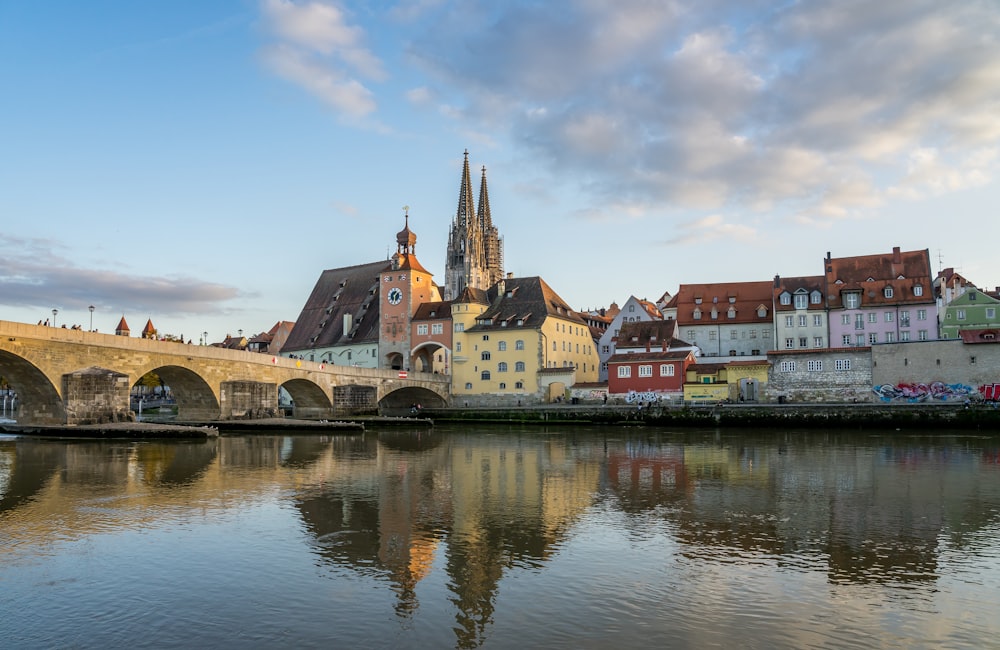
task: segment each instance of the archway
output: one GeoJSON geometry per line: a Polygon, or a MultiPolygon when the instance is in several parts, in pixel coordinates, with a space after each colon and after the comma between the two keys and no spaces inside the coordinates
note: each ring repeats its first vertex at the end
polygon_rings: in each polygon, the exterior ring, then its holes
{"type": "Polygon", "coordinates": [[[280,386],[287,391],[292,401],[292,416],[297,419],[324,419],[333,416],[333,405],[330,398],[317,384],[305,379],[293,379],[280,386]]]}
{"type": "Polygon", "coordinates": [[[17,396],[17,411],[8,417],[23,425],[62,424],[66,421],[65,407],[57,389],[43,372],[26,359],[6,351],[0,350],[0,375],[6,378],[8,384],[17,396]]]}
{"type": "Polygon", "coordinates": [[[178,366],[160,366],[151,370],[160,377],[164,385],[169,387],[169,391],[176,403],[177,409],[177,421],[196,422],[201,422],[218,420],[220,416],[220,404],[209,384],[200,376],[191,370],[178,366]]]}
{"type": "Polygon", "coordinates": [[[385,360],[388,367],[395,370],[399,370],[404,369],[404,359],[401,353],[393,352],[386,355],[385,360]]]}
{"type": "Polygon", "coordinates": [[[450,349],[438,342],[430,341],[418,345],[411,353],[410,367],[413,371],[438,374],[449,374],[450,362],[450,349]]]}

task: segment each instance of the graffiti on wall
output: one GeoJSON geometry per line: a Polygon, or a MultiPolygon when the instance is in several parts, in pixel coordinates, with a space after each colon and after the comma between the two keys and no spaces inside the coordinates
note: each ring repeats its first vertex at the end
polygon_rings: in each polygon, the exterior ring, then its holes
{"type": "Polygon", "coordinates": [[[983,399],[987,401],[1000,401],[1000,383],[982,384],[978,390],[983,399]]]}
{"type": "Polygon", "coordinates": [[[658,394],[652,391],[638,392],[631,389],[625,397],[625,402],[631,404],[637,402],[656,402],[658,399],[658,394]]]}
{"type": "Polygon", "coordinates": [[[902,383],[895,385],[889,384],[877,385],[873,387],[873,391],[877,394],[882,401],[905,401],[913,403],[935,400],[948,401],[964,401],[977,391],[971,387],[960,383],[952,384],[946,384],[942,382],[932,382],[928,383],[902,383]]]}

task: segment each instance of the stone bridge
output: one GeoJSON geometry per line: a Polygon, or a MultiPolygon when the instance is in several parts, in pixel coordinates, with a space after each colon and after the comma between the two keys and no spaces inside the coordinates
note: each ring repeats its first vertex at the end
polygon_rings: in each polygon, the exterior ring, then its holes
{"type": "Polygon", "coordinates": [[[447,406],[450,396],[450,379],[445,375],[409,372],[405,379],[396,371],[330,365],[273,355],[11,322],[0,320],[0,373],[18,396],[17,424],[83,424],[131,420],[130,390],[146,373],[155,372],[171,390],[178,407],[177,421],[196,422],[277,416],[279,386],[285,389],[293,399],[295,419],[324,419],[351,414],[398,411],[415,402],[431,407],[447,406]]]}

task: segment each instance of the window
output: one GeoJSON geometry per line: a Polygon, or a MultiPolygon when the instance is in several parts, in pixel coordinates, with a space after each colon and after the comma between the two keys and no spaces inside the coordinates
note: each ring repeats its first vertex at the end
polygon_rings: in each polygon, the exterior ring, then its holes
{"type": "Polygon", "coordinates": [[[497,371],[500,372],[507,372],[508,368],[508,364],[505,362],[499,362],[498,364],[497,371]]]}
{"type": "Polygon", "coordinates": [[[628,311],[630,312],[634,312],[635,310],[635,305],[629,305],[629,307],[628,311]]]}
{"type": "Polygon", "coordinates": [[[652,365],[640,365],[638,368],[638,377],[652,377],[652,365]]]}
{"type": "Polygon", "coordinates": [[[877,321],[877,314],[874,312],[870,312],[868,315],[868,322],[871,323],[876,323],[877,321]]]}
{"type": "Polygon", "coordinates": [[[851,363],[850,359],[836,359],[835,362],[835,369],[838,371],[849,371],[851,368],[851,363]]]}
{"type": "Polygon", "coordinates": [[[693,341],[696,337],[696,332],[693,330],[688,330],[687,333],[687,338],[691,341],[693,341]]]}
{"type": "Polygon", "coordinates": [[[456,342],[455,344],[455,348],[456,352],[461,352],[462,350],[462,346],[461,342],[456,342]]]}
{"type": "Polygon", "coordinates": [[[927,330],[919,330],[918,333],[918,340],[923,341],[929,340],[928,339],[928,334],[927,330]]]}
{"type": "Polygon", "coordinates": [[[702,315],[700,309],[695,309],[693,313],[693,319],[696,320],[700,320],[702,315]]]}
{"type": "Polygon", "coordinates": [[[893,332],[886,332],[886,343],[890,343],[894,342],[895,338],[895,333],[893,332]]]}
{"type": "Polygon", "coordinates": [[[793,323],[794,319],[793,316],[789,315],[785,317],[785,328],[789,328],[793,327],[793,323]]]}
{"type": "Polygon", "coordinates": [[[842,314],[841,319],[842,325],[849,325],[851,321],[851,317],[850,314],[842,314]]]}
{"type": "Polygon", "coordinates": [[[522,361],[517,361],[519,362],[515,362],[515,372],[524,372],[525,370],[525,363],[522,361]]]}
{"type": "Polygon", "coordinates": [[[506,351],[507,347],[507,343],[504,341],[499,341],[498,344],[498,351],[506,351]]]}
{"type": "Polygon", "coordinates": [[[813,372],[822,371],[823,369],[823,362],[820,360],[811,360],[807,362],[807,371],[813,372]]]}
{"type": "Polygon", "coordinates": [[[914,295],[917,296],[922,296],[923,294],[923,290],[922,285],[915,285],[913,288],[914,295]]]}
{"type": "Polygon", "coordinates": [[[731,319],[735,319],[736,315],[736,311],[735,309],[731,307],[727,312],[727,318],[731,319]]]}
{"type": "Polygon", "coordinates": [[[899,321],[901,327],[909,327],[910,321],[910,313],[907,309],[899,312],[899,321]]]}
{"type": "Polygon", "coordinates": [[[857,334],[856,337],[856,345],[861,346],[865,345],[865,338],[864,334],[857,334]]]}
{"type": "Polygon", "coordinates": [[[522,340],[519,340],[515,341],[515,350],[524,350],[524,341],[522,340]]]}
{"type": "Polygon", "coordinates": [[[795,361],[782,361],[779,365],[779,371],[784,373],[785,372],[794,372],[796,364],[795,361]]]}
{"type": "Polygon", "coordinates": [[[813,304],[821,304],[822,296],[820,292],[814,290],[810,295],[810,302],[813,304]]]}
{"type": "Polygon", "coordinates": [[[515,384],[515,388],[518,389],[523,389],[524,387],[524,385],[522,381],[517,381],[515,384]]]}
{"type": "Polygon", "coordinates": [[[472,384],[471,382],[467,382],[465,385],[465,389],[467,390],[471,390],[472,388],[472,384]]]}
{"type": "Polygon", "coordinates": [[[734,340],[738,338],[738,332],[735,328],[730,331],[730,340],[734,340]]]}
{"type": "Polygon", "coordinates": [[[490,371],[486,370],[485,370],[481,372],[481,380],[485,381],[489,381],[491,379],[491,375],[490,371]]]}
{"type": "Polygon", "coordinates": [[[926,320],[927,314],[927,313],[926,309],[918,309],[917,312],[917,320],[926,320]]]}
{"type": "Polygon", "coordinates": [[[796,294],[794,298],[794,303],[795,309],[806,309],[808,304],[808,296],[805,294],[796,294]]]}
{"type": "Polygon", "coordinates": [[[851,335],[847,334],[843,335],[842,336],[842,345],[846,347],[852,346],[851,345],[851,335]]]}
{"type": "Polygon", "coordinates": [[[794,339],[790,337],[785,339],[785,348],[788,349],[793,349],[794,347],[794,339]]]}
{"type": "Polygon", "coordinates": [[[792,300],[791,296],[788,292],[784,292],[780,294],[780,304],[787,305],[791,304],[792,300]]]}
{"type": "Polygon", "coordinates": [[[436,323],[431,325],[431,334],[443,334],[443,323],[436,323]]]}
{"type": "Polygon", "coordinates": [[[710,330],[709,333],[709,339],[714,341],[716,338],[717,333],[716,330],[710,330]]]}
{"type": "Polygon", "coordinates": [[[860,314],[855,314],[855,330],[864,330],[864,315],[859,313],[860,314]]]}
{"type": "Polygon", "coordinates": [[[807,337],[799,337],[798,341],[799,343],[799,348],[803,348],[807,347],[807,337]]]}
{"type": "Polygon", "coordinates": [[[660,364],[660,377],[670,377],[675,375],[675,366],[672,364],[660,364]]]}
{"type": "Polygon", "coordinates": [[[620,365],[618,368],[618,372],[617,376],[620,378],[631,378],[631,367],[627,365],[620,365]]]}
{"type": "Polygon", "coordinates": [[[798,318],[798,326],[801,327],[806,327],[807,325],[807,316],[805,315],[799,315],[798,318]]]}
{"type": "Polygon", "coordinates": [[[813,347],[818,348],[824,347],[823,346],[823,337],[816,336],[818,337],[814,337],[813,343],[813,347]]]}
{"type": "Polygon", "coordinates": [[[988,319],[994,319],[996,316],[996,309],[993,307],[989,307],[985,308],[985,317],[988,319]]]}
{"type": "Polygon", "coordinates": [[[489,361],[491,358],[491,353],[488,351],[483,351],[481,354],[481,360],[485,361],[489,361]]]}
{"type": "Polygon", "coordinates": [[[891,298],[894,296],[894,292],[892,287],[890,286],[886,286],[883,293],[885,298],[891,298]]]}
{"type": "Polygon", "coordinates": [[[843,300],[845,308],[851,309],[855,309],[859,308],[860,304],[860,293],[853,292],[843,293],[843,300]]]}
{"type": "Polygon", "coordinates": [[[424,324],[421,324],[417,326],[417,334],[420,335],[427,335],[428,333],[428,325],[424,324]]]}
{"type": "Polygon", "coordinates": [[[749,332],[749,338],[754,339],[758,338],[757,337],[757,330],[755,329],[750,329],[749,332]]]}
{"type": "Polygon", "coordinates": [[[608,345],[602,345],[601,352],[602,350],[602,354],[609,354],[610,352],[610,346],[608,345]]]}
{"type": "Polygon", "coordinates": [[[900,341],[903,342],[910,341],[910,333],[908,330],[904,330],[900,332],[900,341]]]}
{"type": "Polygon", "coordinates": [[[965,320],[966,318],[966,310],[964,309],[958,309],[956,315],[957,319],[960,320],[965,320]]]}
{"type": "Polygon", "coordinates": [[[489,336],[488,334],[484,334],[482,337],[482,340],[485,341],[489,340],[489,336]]]}
{"type": "Polygon", "coordinates": [[[457,332],[464,332],[464,323],[455,323],[454,326],[454,331],[457,332]]]}
{"type": "Polygon", "coordinates": [[[765,338],[770,338],[771,330],[768,328],[763,328],[762,331],[762,337],[765,338]]]}
{"type": "Polygon", "coordinates": [[[765,318],[767,315],[767,309],[762,306],[757,309],[757,314],[759,318],[765,318]]]}
{"type": "Polygon", "coordinates": [[[506,389],[506,383],[502,382],[500,383],[499,384],[499,389],[502,390],[506,389]]]}
{"type": "Polygon", "coordinates": [[[869,344],[876,344],[878,341],[878,337],[877,333],[870,333],[868,337],[869,344]]]}
{"type": "Polygon", "coordinates": [[[717,320],[718,318],[718,313],[717,309],[713,307],[713,308],[710,315],[712,320],[717,320]]]}
{"type": "Polygon", "coordinates": [[[822,316],[818,314],[814,314],[813,317],[813,321],[812,323],[814,327],[817,327],[822,326],[822,316]]]}
{"type": "Polygon", "coordinates": [[[890,311],[886,311],[884,315],[885,322],[893,322],[894,320],[894,313],[890,311]]]}

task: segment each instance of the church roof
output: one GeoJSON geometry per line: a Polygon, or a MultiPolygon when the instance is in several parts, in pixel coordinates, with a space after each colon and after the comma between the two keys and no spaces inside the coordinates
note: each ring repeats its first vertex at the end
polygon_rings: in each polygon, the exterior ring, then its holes
{"type": "Polygon", "coordinates": [[[377,343],[379,336],[380,303],[379,294],[381,273],[391,268],[390,261],[381,261],[323,271],[282,348],[284,352],[365,343],[377,343]],[[348,331],[343,330],[347,319],[348,331]]]}
{"type": "Polygon", "coordinates": [[[419,305],[416,310],[411,320],[413,321],[428,320],[447,320],[451,318],[451,301],[440,301],[438,302],[426,302],[419,305]]]}
{"type": "Polygon", "coordinates": [[[119,332],[129,333],[130,331],[129,327],[125,319],[124,314],[116,328],[116,333],[119,332]]]}
{"type": "Polygon", "coordinates": [[[465,286],[459,296],[452,303],[465,304],[473,303],[478,304],[490,304],[490,300],[487,291],[473,287],[465,286]]]}

